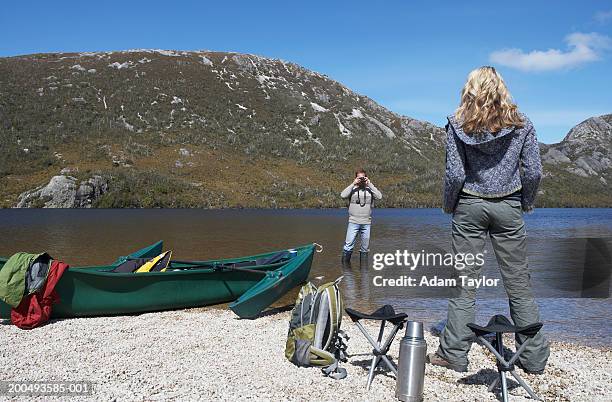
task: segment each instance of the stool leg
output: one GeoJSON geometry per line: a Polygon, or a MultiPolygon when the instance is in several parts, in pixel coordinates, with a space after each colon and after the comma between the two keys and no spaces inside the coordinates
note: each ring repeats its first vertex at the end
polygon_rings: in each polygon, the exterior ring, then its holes
{"type": "Polygon", "coordinates": [[[381,347],[381,343],[383,338],[385,327],[386,321],[382,319],[381,324],[379,334],[377,342],[379,348],[381,347]]]}
{"type": "Polygon", "coordinates": [[[501,371],[503,372],[500,372],[501,384],[502,398],[503,402],[508,402],[507,379],[506,381],[506,379],[505,372],[501,371]]]}
{"type": "Polygon", "coordinates": [[[511,374],[517,381],[527,392],[531,398],[537,400],[541,400],[528,384],[513,370],[509,372],[511,373],[511,374]]]}
{"type": "MultiPolygon", "coordinates": [[[[501,390],[503,402],[508,402],[507,382],[506,379],[505,372],[500,370],[499,372],[500,376],[501,386],[501,390]]],[[[497,332],[496,335],[497,350],[500,356],[504,357],[503,340],[501,332],[497,332]]],[[[506,360],[503,358],[501,364],[506,360]]]]}
{"type": "Polygon", "coordinates": [[[397,370],[392,361],[385,355],[381,355],[382,361],[385,362],[390,371],[397,376],[397,370]]]}
{"type": "Polygon", "coordinates": [[[500,379],[499,375],[498,377],[496,377],[494,381],[490,384],[488,388],[488,392],[493,392],[497,385],[500,379]]]}
{"type": "Polygon", "coordinates": [[[387,355],[388,351],[393,340],[399,329],[404,324],[396,324],[389,335],[383,343],[386,320],[382,320],[377,340],[374,340],[360,322],[356,320],[355,324],[361,331],[373,348],[373,357],[368,375],[367,390],[369,390],[374,377],[375,371],[379,364],[383,362],[388,366],[389,370],[397,376],[397,369],[394,364],[387,355]]]}
{"type": "MultiPolygon", "coordinates": [[[[368,378],[367,386],[367,390],[369,390],[371,386],[376,368],[380,361],[380,356],[375,355],[372,360],[372,361],[368,378]]],[[[381,343],[383,338],[385,326],[386,321],[382,320],[381,323],[378,338],[376,343],[376,347],[373,353],[380,353],[381,343]]]]}
{"type": "Polygon", "coordinates": [[[379,362],[380,358],[379,356],[373,356],[372,361],[368,377],[366,390],[367,389],[369,391],[371,386],[372,380],[373,382],[374,373],[379,362]]]}

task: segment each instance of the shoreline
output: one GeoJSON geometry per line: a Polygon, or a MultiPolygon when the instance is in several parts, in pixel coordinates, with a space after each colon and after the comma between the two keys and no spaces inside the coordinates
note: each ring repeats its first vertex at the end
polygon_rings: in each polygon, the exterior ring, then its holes
{"type": "MultiPolygon", "coordinates": [[[[103,207],[79,208],[74,207],[70,208],[43,208],[36,207],[20,208],[14,206],[10,207],[0,207],[0,210],[31,210],[33,209],[42,210],[126,210],[130,211],[137,210],[199,210],[222,211],[273,211],[296,210],[311,210],[315,211],[324,210],[347,210],[347,206],[312,206],[308,207],[292,206],[264,207],[246,207],[238,206],[216,207],[161,207],[149,208],[145,207],[131,208],[126,207],[108,208],[103,207]]],[[[420,210],[431,209],[438,210],[442,210],[442,206],[419,206],[415,207],[393,206],[383,206],[374,208],[377,210],[409,210],[413,209],[420,210]]],[[[538,206],[533,210],[546,209],[612,209],[612,205],[606,206],[595,206],[591,207],[579,206],[538,206]]],[[[524,213],[530,215],[533,211],[524,213]]]]}
{"type": "MultiPolygon", "coordinates": [[[[13,363],[3,365],[0,372],[3,379],[17,381],[93,381],[94,393],[85,397],[71,397],[70,400],[182,400],[186,399],[257,400],[394,400],[395,378],[390,372],[378,370],[369,393],[365,389],[370,360],[367,355],[372,349],[348,317],[343,317],[342,328],[350,337],[348,350],[349,361],[341,365],[349,371],[347,378],[339,381],[324,377],[318,368],[298,368],[285,359],[284,350],[290,312],[271,309],[255,320],[241,320],[229,311],[214,307],[150,313],[139,315],[55,320],[42,327],[29,331],[19,330],[5,320],[1,322],[0,340],[4,346],[0,355],[13,363]]],[[[551,358],[544,375],[537,376],[519,373],[544,400],[602,400],[612,395],[612,348],[587,346],[565,342],[551,341],[551,358]]],[[[467,373],[458,373],[427,364],[424,400],[495,400],[494,394],[487,392],[487,385],[495,376],[495,363],[482,347],[474,345],[469,355],[470,363],[467,373]]],[[[524,390],[510,386],[512,400],[528,400],[524,390]]],[[[390,353],[392,359],[397,361],[402,330],[394,340],[390,353]]],[[[433,352],[438,344],[437,338],[427,331],[428,352],[433,352]]],[[[30,400],[66,400],[65,397],[37,397],[30,400]]],[[[373,334],[379,326],[367,324],[368,330],[373,334]]]]}

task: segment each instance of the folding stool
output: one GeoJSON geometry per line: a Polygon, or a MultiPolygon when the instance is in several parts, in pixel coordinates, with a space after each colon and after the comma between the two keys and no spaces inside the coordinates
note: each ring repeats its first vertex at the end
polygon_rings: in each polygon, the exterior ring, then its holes
{"type": "Polygon", "coordinates": [[[363,313],[349,308],[344,309],[346,312],[368,341],[373,346],[372,355],[373,355],[367,383],[367,390],[369,390],[373,379],[376,368],[382,360],[394,374],[397,375],[397,369],[392,361],[388,358],[387,354],[394,339],[397,333],[403,326],[407,320],[407,315],[403,313],[397,314],[391,305],[385,305],[370,314],[363,313]],[[369,320],[380,321],[380,328],[377,341],[372,338],[363,325],[359,320],[369,320]],[[386,323],[387,321],[393,324],[394,326],[383,341],[386,323]]]}
{"type": "Polygon", "coordinates": [[[487,391],[492,392],[501,381],[501,391],[503,402],[508,402],[508,394],[506,376],[508,371],[527,392],[532,399],[541,400],[531,388],[514,370],[514,364],[527,345],[539,331],[543,325],[542,323],[535,323],[522,327],[518,327],[512,324],[507,317],[500,315],[495,315],[489,321],[486,327],[482,327],[472,323],[467,324],[483,345],[493,353],[497,360],[497,367],[499,375],[489,387],[487,391]],[[503,338],[503,333],[517,333],[528,337],[515,352],[508,361],[503,357],[504,353],[503,338]],[[486,334],[495,334],[495,347],[485,338],[486,334]]]}

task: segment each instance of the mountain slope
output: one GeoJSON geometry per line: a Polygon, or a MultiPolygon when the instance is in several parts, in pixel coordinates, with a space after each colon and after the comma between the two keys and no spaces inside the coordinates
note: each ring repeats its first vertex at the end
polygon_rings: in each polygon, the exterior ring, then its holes
{"type": "MultiPolygon", "coordinates": [[[[444,130],[431,124],[395,114],[333,80],[292,63],[245,54],[202,51],[135,50],[116,52],[42,54],[0,58],[0,144],[4,153],[0,161],[0,206],[58,206],[48,195],[59,182],[72,206],[123,207],[333,207],[345,205],[337,194],[351,181],[354,167],[364,166],[385,196],[378,206],[411,207],[439,206],[444,158],[444,130]],[[61,172],[68,179],[49,181],[61,172]]],[[[610,116],[603,116],[576,126],[560,144],[541,145],[546,171],[539,202],[540,206],[610,206],[610,116]]]]}
{"type": "MultiPolygon", "coordinates": [[[[68,54],[43,54],[0,59],[0,139],[7,156],[0,164],[2,184],[8,191],[3,200],[5,206],[15,204],[18,193],[49,181],[50,176],[67,167],[85,176],[97,173],[111,177],[111,181],[155,183],[173,181],[182,189],[175,201],[169,200],[164,205],[245,206],[341,205],[336,194],[350,181],[353,167],[362,165],[370,170],[373,179],[389,188],[388,205],[424,206],[437,204],[443,141],[442,130],[433,125],[395,114],[328,78],[291,63],[244,54],[207,52],[139,51],[68,54]]],[[[101,205],[141,205],[125,199],[117,200],[108,195],[101,205]]]]}
{"type": "Polygon", "coordinates": [[[589,118],[572,128],[560,143],[540,146],[545,172],[540,199],[541,202],[551,206],[612,206],[612,191],[610,185],[612,181],[612,114],[589,118]]]}

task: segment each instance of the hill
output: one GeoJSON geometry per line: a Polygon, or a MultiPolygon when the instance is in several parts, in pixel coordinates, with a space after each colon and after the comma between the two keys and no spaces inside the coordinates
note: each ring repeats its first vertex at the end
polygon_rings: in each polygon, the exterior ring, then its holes
{"type": "Polygon", "coordinates": [[[365,166],[378,185],[386,189],[385,206],[431,206],[437,203],[443,143],[442,130],[434,125],[394,114],[335,81],[291,63],[244,54],[209,52],[139,51],[68,54],[42,54],[0,59],[0,140],[6,155],[0,163],[1,184],[4,189],[3,206],[16,205],[20,193],[46,183],[62,169],[80,181],[97,174],[109,180],[109,190],[92,204],[102,207],[192,206],[215,207],[239,206],[268,207],[340,206],[338,193],[351,179],[354,166],[365,166]]]}
{"type": "Polygon", "coordinates": [[[540,148],[545,171],[539,202],[545,205],[562,207],[571,206],[612,206],[612,191],[610,185],[612,181],[612,114],[589,118],[572,128],[561,142],[549,145],[541,144],[540,148]]]}
{"type": "MultiPolygon", "coordinates": [[[[4,152],[0,164],[1,206],[152,207],[337,207],[345,204],[337,195],[351,180],[354,168],[362,165],[385,195],[379,206],[408,207],[439,207],[444,157],[444,132],[437,126],[394,113],[328,77],[288,62],[248,54],[202,51],[133,50],[116,52],[37,54],[0,59],[0,143],[4,152]]],[[[540,205],[587,206],[610,205],[609,164],[603,170],[591,160],[609,156],[609,134],[602,138],[600,154],[594,155],[585,134],[568,136],[559,144],[543,145],[547,170],[540,205]],[[596,174],[584,168],[585,162],[596,174]]],[[[594,126],[585,131],[598,138],[606,126],[594,126]]]]}

